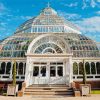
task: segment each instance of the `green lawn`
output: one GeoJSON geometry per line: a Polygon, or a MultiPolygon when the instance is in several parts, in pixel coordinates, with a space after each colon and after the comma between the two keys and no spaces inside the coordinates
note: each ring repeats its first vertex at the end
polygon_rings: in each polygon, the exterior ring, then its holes
{"type": "Polygon", "coordinates": [[[100,90],[91,90],[91,94],[100,94],[100,90]]]}

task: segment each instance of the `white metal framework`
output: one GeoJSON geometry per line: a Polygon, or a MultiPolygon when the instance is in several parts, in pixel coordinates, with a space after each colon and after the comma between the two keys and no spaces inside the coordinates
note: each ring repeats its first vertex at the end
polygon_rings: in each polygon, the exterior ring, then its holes
{"type": "Polygon", "coordinates": [[[85,36],[79,31],[77,27],[68,21],[63,19],[64,18],[59,17],[56,11],[50,7],[46,7],[46,8],[42,10],[39,16],[30,19],[18,27],[16,31],[12,36],[0,41],[0,81],[12,81],[12,79],[13,59],[17,60],[16,61],[17,69],[17,78],[16,76],[17,81],[26,81],[27,85],[27,86],[33,84],[65,84],[70,85],[70,84],[73,80],[76,81],[82,81],[82,74],[81,72],[82,68],[80,67],[84,58],[85,62],[85,66],[87,78],[88,81],[100,80],[100,43],[97,43],[89,38],[85,36]],[[54,76],[53,78],[51,74],[55,75],[54,76]],[[62,63],[61,65],[58,63],[62,63]]]}

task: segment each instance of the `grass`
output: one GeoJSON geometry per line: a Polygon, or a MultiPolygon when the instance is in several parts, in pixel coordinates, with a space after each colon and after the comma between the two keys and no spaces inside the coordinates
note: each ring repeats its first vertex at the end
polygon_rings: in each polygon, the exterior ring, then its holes
{"type": "Polygon", "coordinates": [[[93,90],[92,89],[91,94],[100,94],[100,90],[93,90]]]}

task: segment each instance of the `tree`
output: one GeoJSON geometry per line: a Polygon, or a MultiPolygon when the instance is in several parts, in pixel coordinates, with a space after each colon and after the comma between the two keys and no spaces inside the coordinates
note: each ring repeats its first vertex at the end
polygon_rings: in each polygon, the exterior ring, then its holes
{"type": "Polygon", "coordinates": [[[13,86],[16,86],[16,61],[14,61],[13,70],[13,86]]]}

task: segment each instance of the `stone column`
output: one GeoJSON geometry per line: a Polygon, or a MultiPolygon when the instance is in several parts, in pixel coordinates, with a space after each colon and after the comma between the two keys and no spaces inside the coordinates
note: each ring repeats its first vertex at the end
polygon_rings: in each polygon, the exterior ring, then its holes
{"type": "Polygon", "coordinates": [[[69,58],[66,58],[66,67],[65,65],[66,69],[66,85],[69,85],[69,67],[70,69],[69,64],[69,58]]]}
{"type": "Polygon", "coordinates": [[[72,84],[73,80],[73,70],[72,61],[72,57],[69,57],[69,63],[68,61],[69,65],[68,63],[69,67],[68,65],[69,68],[69,86],[71,82],[72,84]]]}
{"type": "Polygon", "coordinates": [[[31,85],[32,81],[32,78],[31,80],[32,76],[32,72],[33,74],[32,67],[32,63],[31,58],[27,57],[26,68],[25,78],[26,86],[27,86],[31,85]]]}

